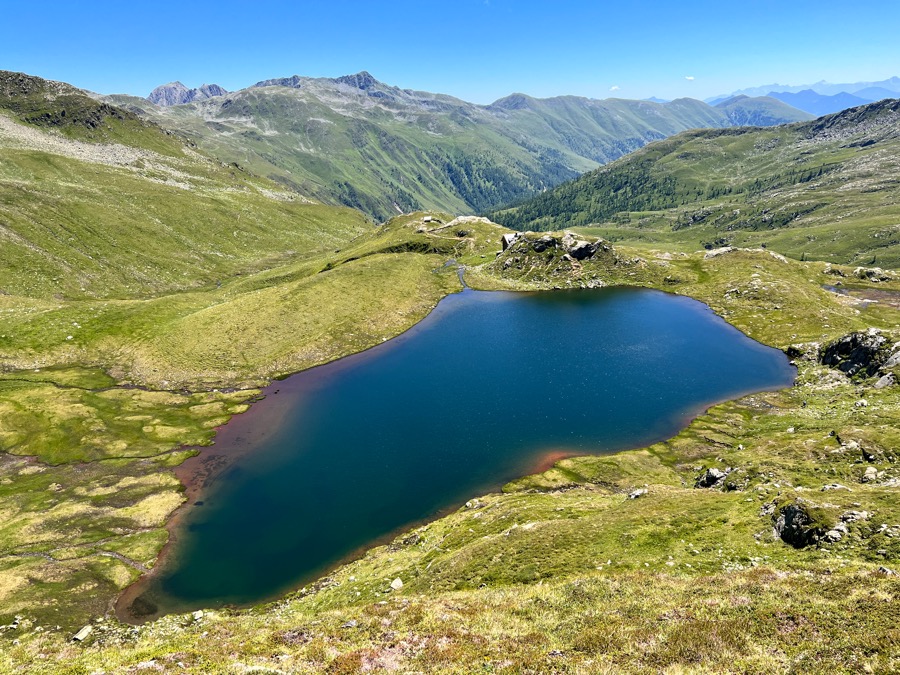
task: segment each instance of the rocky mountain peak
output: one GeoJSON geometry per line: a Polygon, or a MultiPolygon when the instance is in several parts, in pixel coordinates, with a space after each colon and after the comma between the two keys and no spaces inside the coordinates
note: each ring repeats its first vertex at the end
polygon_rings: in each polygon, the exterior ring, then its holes
{"type": "Polygon", "coordinates": [[[381,83],[376,79],[367,71],[362,71],[352,75],[347,75],[336,78],[336,82],[354,87],[359,89],[365,91],[378,87],[381,83]]]}
{"type": "Polygon", "coordinates": [[[162,106],[168,106],[185,104],[198,100],[204,100],[212,97],[225,95],[229,92],[217,84],[204,84],[199,88],[189,89],[178,80],[155,88],[147,98],[152,103],[162,106]]]}
{"type": "Polygon", "coordinates": [[[302,88],[304,78],[298,75],[284,78],[276,78],[264,80],[256,83],[253,87],[259,87],[280,86],[294,88],[302,88]]]}

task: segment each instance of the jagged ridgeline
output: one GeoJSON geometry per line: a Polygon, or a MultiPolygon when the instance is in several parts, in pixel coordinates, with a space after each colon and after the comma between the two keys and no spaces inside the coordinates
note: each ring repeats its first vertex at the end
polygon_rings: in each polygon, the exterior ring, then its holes
{"type": "Polygon", "coordinates": [[[688,250],[729,245],[751,246],[768,245],[787,255],[848,263],[878,264],[895,268],[900,262],[900,210],[897,187],[900,182],[900,100],[885,100],[811,121],[773,128],[749,128],[690,131],[652,144],[627,157],[520,204],[488,213],[492,219],[514,229],[539,231],[596,225],[596,233],[615,241],[644,242],[681,246],[688,250]]]}
{"type": "Polygon", "coordinates": [[[355,211],[306,203],[298,194],[199,152],[182,138],[122,108],[95,99],[70,85],[0,70],[0,295],[66,299],[80,297],[140,297],[218,283],[233,276],[261,269],[308,252],[332,248],[368,227],[363,216],[355,211]]]}
{"type": "Polygon", "coordinates": [[[418,209],[437,209],[459,214],[484,210],[538,193],[657,140],[690,128],[723,127],[752,123],[766,125],[809,119],[809,115],[774,99],[741,97],[713,106],[686,98],[667,103],[610,99],[601,101],[569,96],[541,100],[517,93],[483,107],[448,96],[391,87],[364,72],[337,78],[295,77],[266,80],[241,91],[208,97],[212,89],[188,90],[178,82],[156,89],[150,99],[155,102],[190,102],[185,105],[153,105],[144,98],[117,96],[107,98],[183,134],[214,155],[276,181],[301,194],[329,203],[356,207],[379,220],[418,209]]]}

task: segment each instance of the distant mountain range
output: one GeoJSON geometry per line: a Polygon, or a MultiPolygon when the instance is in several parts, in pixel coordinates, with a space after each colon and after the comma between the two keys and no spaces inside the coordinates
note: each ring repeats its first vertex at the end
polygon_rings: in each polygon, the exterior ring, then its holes
{"type": "Polygon", "coordinates": [[[843,84],[833,84],[822,81],[811,85],[790,86],[777,84],[767,85],[740,90],[729,96],[719,96],[705,100],[712,105],[737,96],[749,96],[754,97],[765,96],[775,98],[791,106],[817,116],[829,114],[890,98],[900,98],[900,78],[893,77],[886,80],[875,82],[862,82],[843,84]]]}
{"type": "Polygon", "coordinates": [[[572,96],[538,99],[517,92],[484,107],[451,96],[403,89],[382,83],[366,71],[335,78],[286,77],[264,80],[240,91],[228,92],[214,85],[191,91],[178,82],[155,89],[149,99],[117,95],[104,98],[181,134],[220,159],[276,181],[302,195],[328,203],[357,207],[380,221],[394,214],[425,208],[461,213],[480,211],[538,193],[657,140],[687,129],[747,125],[771,125],[810,119],[810,115],[773,98],[735,97],[716,106],[688,98],[662,103],[616,99],[596,100],[572,96]]]}
{"type": "Polygon", "coordinates": [[[824,95],[808,89],[797,93],[785,92],[773,92],[768,95],[794,107],[818,116],[826,115],[873,102],[874,101],[844,92],[832,95],[824,95]]]}
{"type": "Polygon", "coordinates": [[[900,77],[892,77],[885,80],[873,82],[862,82],[838,84],[829,83],[824,80],[813,84],[807,84],[795,86],[776,84],[771,84],[734,91],[732,95],[739,95],[756,96],[765,95],[773,91],[793,93],[798,93],[808,89],[823,95],[833,95],[841,93],[856,93],[868,88],[876,88],[885,90],[894,94],[900,94],[900,77]]]}

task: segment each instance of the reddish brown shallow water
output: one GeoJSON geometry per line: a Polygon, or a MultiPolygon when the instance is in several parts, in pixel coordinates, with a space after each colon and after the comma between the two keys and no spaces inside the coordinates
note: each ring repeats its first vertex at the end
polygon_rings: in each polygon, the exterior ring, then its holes
{"type": "Polygon", "coordinates": [[[128,590],[119,601],[120,615],[134,619],[225,604],[246,605],[270,599],[313,578],[409,524],[432,518],[514,478],[543,468],[568,455],[610,452],[644,445],[672,436],[709,404],[757,391],[790,386],[795,373],[782,353],[750,340],[697,301],[639,288],[526,294],[467,291],[445,299],[429,317],[406,334],[369,351],[294,376],[267,388],[267,397],[220,430],[215,444],[179,469],[192,499],[172,526],[173,539],[157,571],[128,590]]]}

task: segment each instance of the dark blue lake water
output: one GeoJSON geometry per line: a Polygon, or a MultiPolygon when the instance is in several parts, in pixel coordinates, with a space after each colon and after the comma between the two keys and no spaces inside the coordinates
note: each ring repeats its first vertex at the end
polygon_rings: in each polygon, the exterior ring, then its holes
{"type": "Polygon", "coordinates": [[[707,406],[751,392],[790,386],[795,373],[784,354],[745,337],[698,301],[650,290],[617,288],[537,293],[465,292],[445,298],[428,318],[406,334],[366,352],[293,376],[268,388],[268,397],[221,430],[205,457],[228,456],[230,463],[196,498],[203,504],[187,507],[174,527],[177,538],[165,555],[159,572],[136,587],[129,600],[136,615],[265,600],[322,574],[339,561],[406,525],[428,518],[534,470],[549,453],[605,453],[649,444],[675,434],[707,406]]]}

